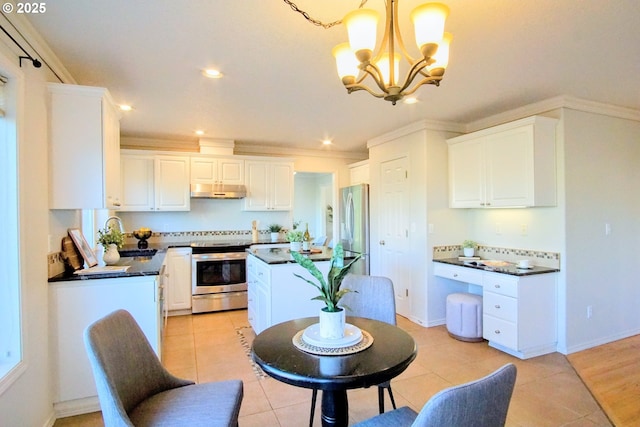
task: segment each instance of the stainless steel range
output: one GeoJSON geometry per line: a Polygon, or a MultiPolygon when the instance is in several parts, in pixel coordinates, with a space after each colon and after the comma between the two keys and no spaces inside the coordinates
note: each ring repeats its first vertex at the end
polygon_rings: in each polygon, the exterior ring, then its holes
{"type": "Polygon", "coordinates": [[[246,253],[247,245],[236,243],[199,242],[191,244],[192,250],[192,313],[200,313],[247,308],[246,253]]]}

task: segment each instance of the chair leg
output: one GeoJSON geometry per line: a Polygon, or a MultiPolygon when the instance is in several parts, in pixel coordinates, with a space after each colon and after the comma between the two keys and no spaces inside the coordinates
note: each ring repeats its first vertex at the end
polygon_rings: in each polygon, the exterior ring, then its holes
{"type": "Polygon", "coordinates": [[[397,409],[396,406],[396,405],[392,391],[390,384],[387,389],[389,394],[393,409],[397,409]]]}
{"type": "Polygon", "coordinates": [[[388,387],[383,387],[379,386],[378,389],[378,394],[379,412],[380,414],[384,413],[384,389],[386,388],[388,391],[392,405],[393,409],[396,409],[396,405],[392,391],[390,384],[388,387]]]}
{"type": "Polygon", "coordinates": [[[316,401],[317,395],[317,389],[313,389],[312,392],[312,397],[310,415],[309,423],[309,427],[312,427],[313,425],[315,410],[316,401]]]}

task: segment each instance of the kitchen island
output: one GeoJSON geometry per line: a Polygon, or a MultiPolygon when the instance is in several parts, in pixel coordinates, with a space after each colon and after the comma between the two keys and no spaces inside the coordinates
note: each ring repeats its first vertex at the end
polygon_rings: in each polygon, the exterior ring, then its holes
{"type": "MultiPolygon", "coordinates": [[[[320,294],[317,289],[293,274],[298,274],[303,277],[316,282],[306,269],[295,263],[288,248],[270,248],[248,250],[247,263],[248,303],[248,319],[256,334],[275,324],[294,319],[308,317],[317,317],[319,311],[325,304],[321,301],[312,299],[320,294]]],[[[313,252],[306,254],[315,264],[325,277],[329,270],[332,249],[324,247],[320,252],[313,252]]],[[[355,254],[345,251],[345,260],[354,258],[355,254]]]]}

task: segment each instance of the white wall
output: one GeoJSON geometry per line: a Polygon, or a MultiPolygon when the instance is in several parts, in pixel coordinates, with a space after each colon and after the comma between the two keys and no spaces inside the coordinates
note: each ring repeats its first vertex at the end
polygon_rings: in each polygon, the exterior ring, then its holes
{"type": "MultiPolygon", "coordinates": [[[[52,78],[45,66],[39,69],[33,68],[28,60],[21,69],[25,78],[25,87],[22,124],[19,130],[19,174],[21,269],[23,296],[23,355],[27,365],[26,371],[0,396],[0,423],[4,426],[42,426],[52,422],[53,413],[51,401],[49,363],[47,259],[48,213],[48,158],[46,100],[46,80],[52,78]]],[[[18,64],[18,55],[10,54],[12,63],[18,64]]],[[[0,43],[0,51],[6,52],[6,46],[0,43]]]]}
{"type": "Polygon", "coordinates": [[[569,353],[631,335],[640,333],[640,288],[636,266],[638,256],[635,249],[640,243],[640,122],[566,109],[564,113],[564,129],[566,204],[566,259],[564,265],[566,275],[566,349],[569,353]],[[593,317],[587,320],[586,311],[590,304],[593,309],[593,317]],[[605,235],[605,224],[611,224],[611,235],[605,235]]]}

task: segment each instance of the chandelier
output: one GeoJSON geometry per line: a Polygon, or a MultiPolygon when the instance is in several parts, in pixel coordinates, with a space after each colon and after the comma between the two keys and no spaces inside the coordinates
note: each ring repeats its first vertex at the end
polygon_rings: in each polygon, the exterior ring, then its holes
{"type": "Polygon", "coordinates": [[[414,59],[406,49],[401,35],[397,17],[399,0],[386,0],[386,20],[382,40],[376,54],[376,33],[379,15],[375,10],[359,8],[347,14],[342,21],[347,28],[349,42],[340,44],[333,49],[339,75],[348,93],[363,89],[378,98],[382,98],[395,104],[404,97],[413,94],[421,85],[428,84],[439,86],[448,63],[449,49],[451,34],[444,32],[444,24],[449,12],[448,6],[438,3],[426,3],[415,8],[409,15],[414,26],[416,44],[421,54],[420,58],[414,59]],[[399,80],[401,56],[410,64],[403,81],[399,80]],[[369,76],[373,81],[373,89],[364,83],[369,76]]]}

